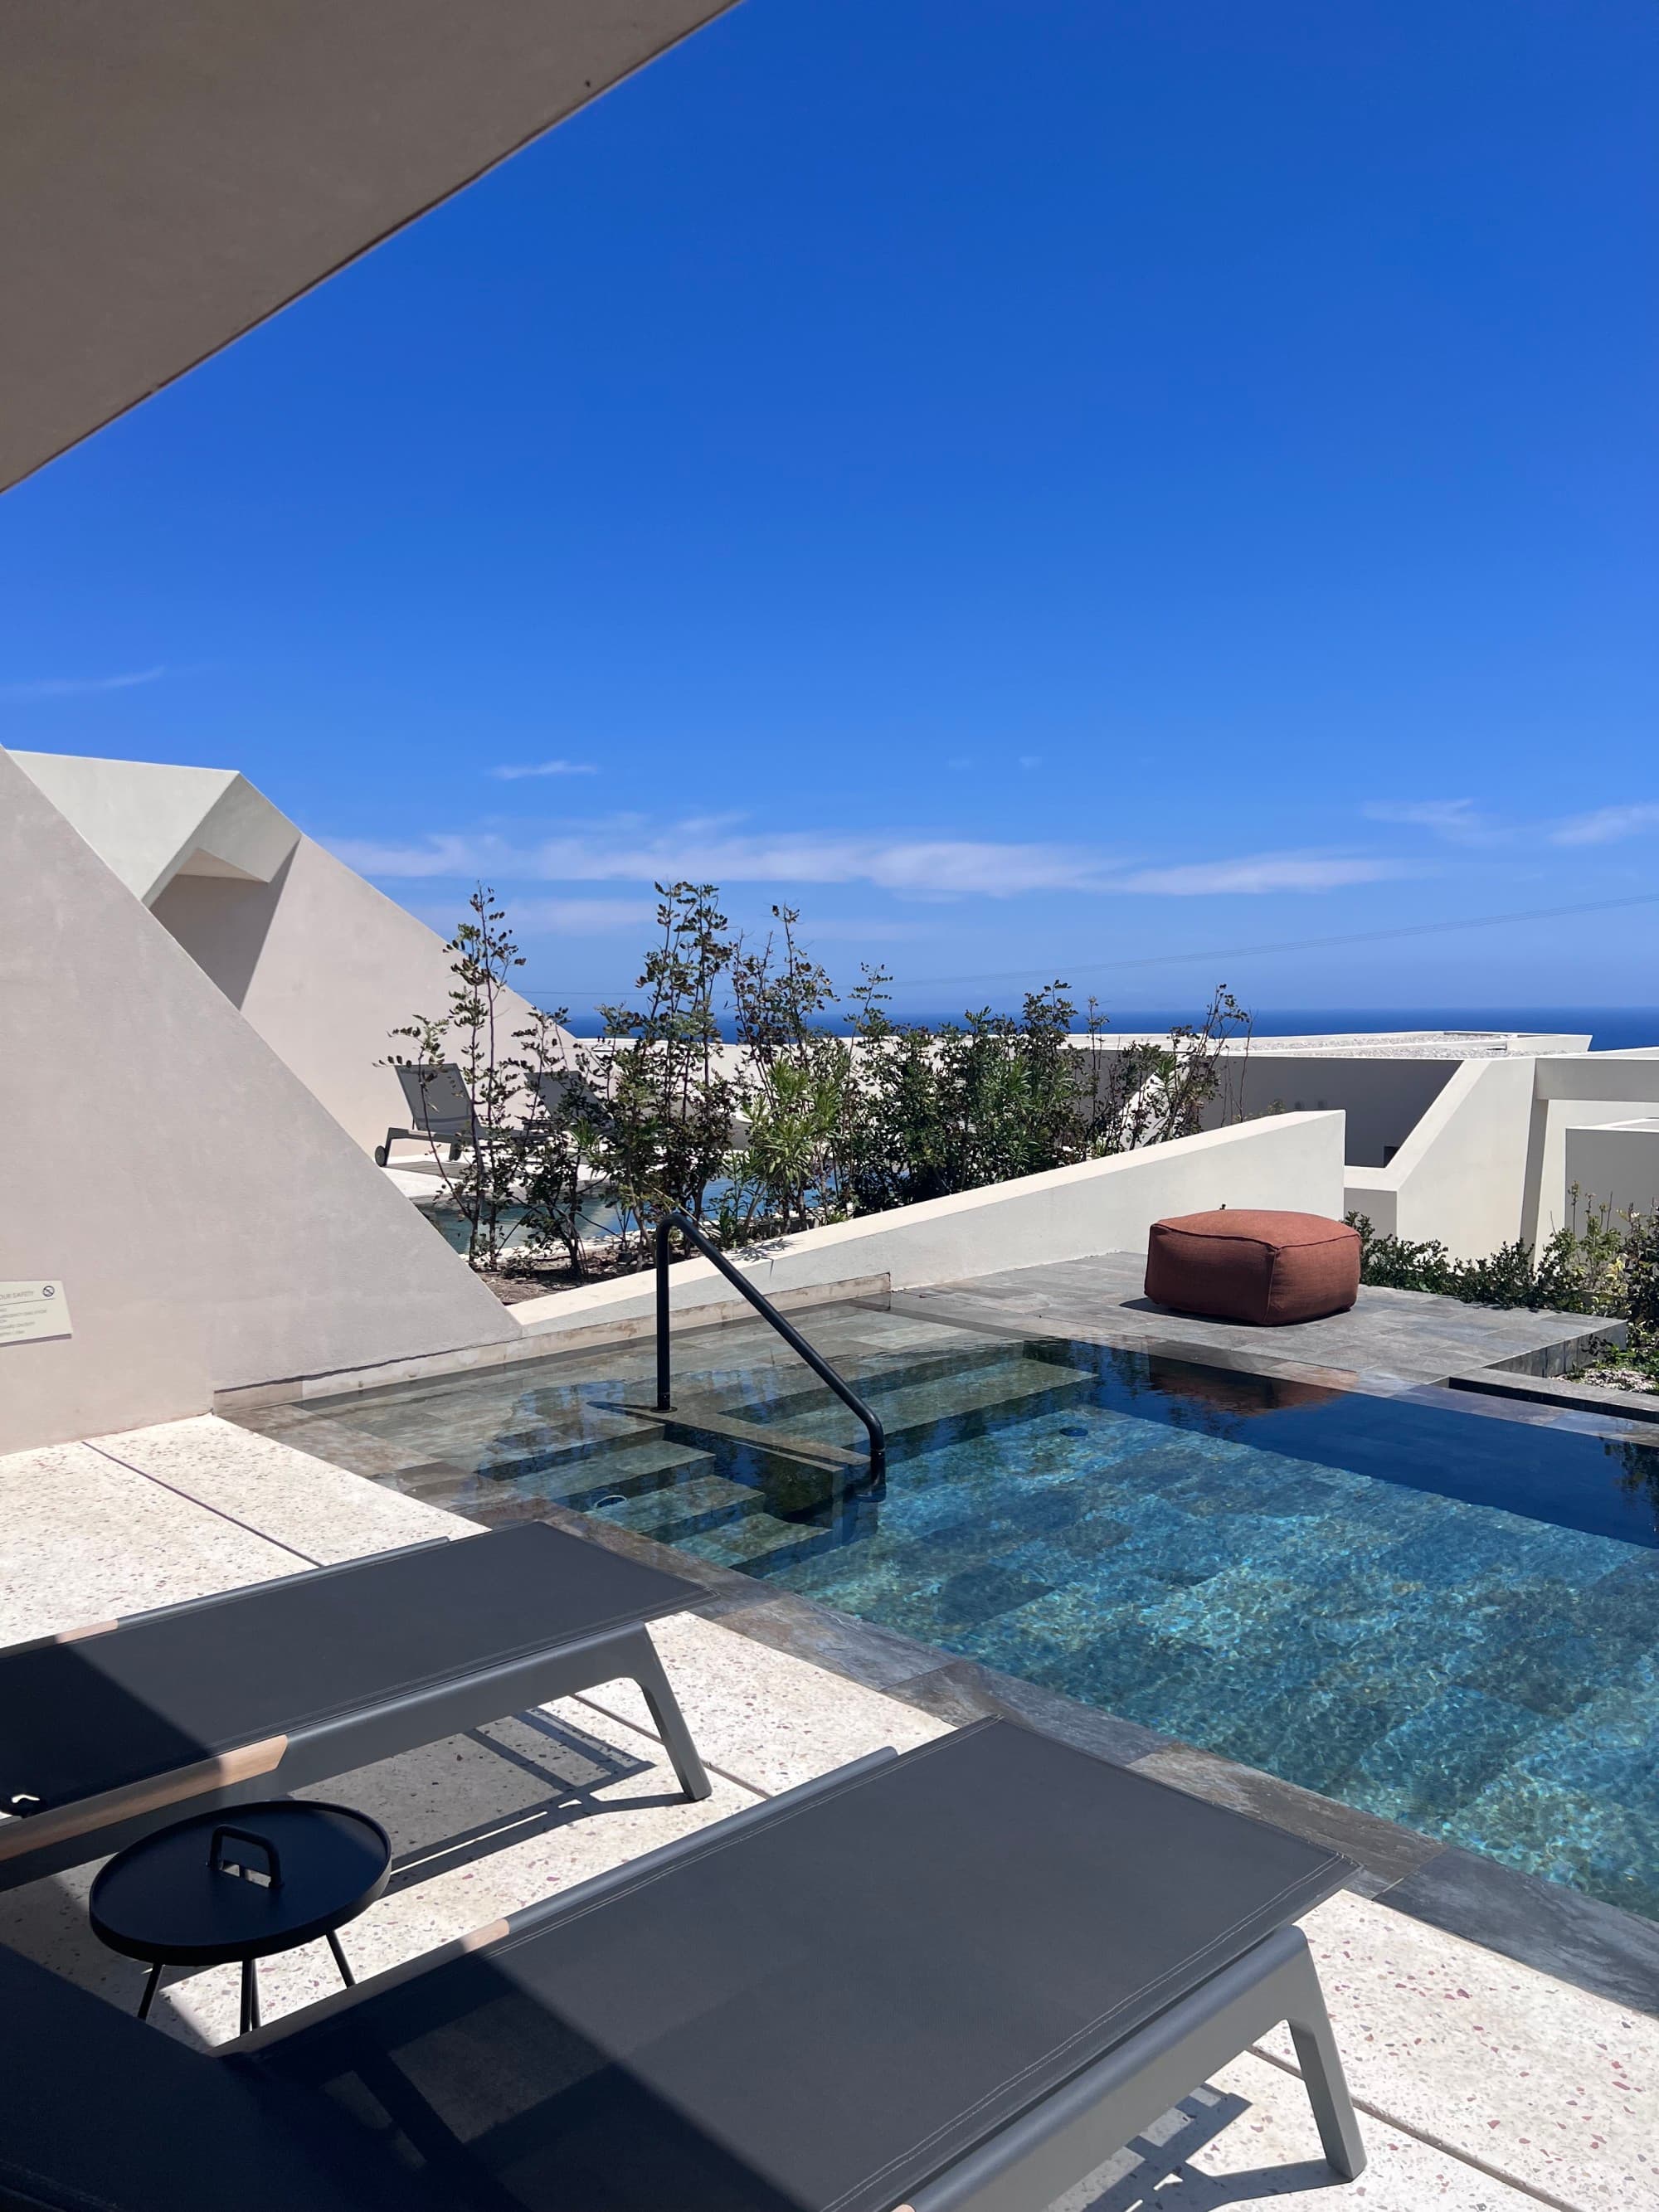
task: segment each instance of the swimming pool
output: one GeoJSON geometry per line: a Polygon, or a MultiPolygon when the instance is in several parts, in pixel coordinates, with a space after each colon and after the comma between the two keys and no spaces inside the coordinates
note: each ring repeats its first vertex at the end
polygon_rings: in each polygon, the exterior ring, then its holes
{"type": "Polygon", "coordinates": [[[318,1415],[410,1460],[380,1478],[483,1518],[565,1505],[1048,1686],[1373,1813],[1659,1919],[1659,1446],[1462,1409],[1442,1392],[1390,1397],[1330,1391],[1049,1338],[1006,1340],[854,1310],[815,1321],[812,1335],[867,1395],[890,1430],[890,1479],[878,1498],[860,1491],[858,1424],[758,1328],[682,1339],[672,1417],[650,1413],[648,1349],[538,1364],[315,1406],[318,1415]]]}

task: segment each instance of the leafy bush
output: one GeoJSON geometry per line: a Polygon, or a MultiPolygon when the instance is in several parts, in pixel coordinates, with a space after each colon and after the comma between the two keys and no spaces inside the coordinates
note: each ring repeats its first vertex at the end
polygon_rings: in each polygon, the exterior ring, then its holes
{"type": "Polygon", "coordinates": [[[726,1245],[955,1193],[1192,1133],[1209,1118],[1240,1118],[1226,1045],[1249,1032],[1249,1018],[1223,987],[1199,1023],[1124,1048],[1107,1045],[1105,1017],[1091,1000],[1075,1042],[1078,1011],[1060,981],[1026,995],[1018,1018],[981,1009],[934,1030],[890,1018],[886,972],[866,968],[841,1013],[832,979],[799,948],[795,909],[775,906],[773,931],[757,946],[732,935],[714,884],[658,884],[658,941],[643,963],[632,1003],[602,1006],[604,1036],[586,1042],[563,1034],[564,1011],[538,1014],[509,1040],[501,1036],[501,995],[522,959],[492,891],[480,884],[450,945],[455,985],[443,1016],[417,1018],[392,1035],[414,1040],[422,1062],[459,1061],[477,1109],[471,1147],[446,1177],[470,1228],[469,1256],[477,1267],[500,1266],[508,1204],[524,1206],[524,1245],[562,1249],[576,1273],[585,1267],[584,1219],[601,1196],[619,1219],[623,1257],[643,1252],[656,1223],[674,1208],[708,1222],[726,1245]],[[734,1061],[723,1042],[720,1014],[730,1006],[739,1052],[734,1061]]]}
{"type": "Polygon", "coordinates": [[[1579,1192],[1572,1190],[1573,1220],[1556,1231],[1537,1250],[1519,1238],[1483,1259],[1456,1261],[1440,1240],[1419,1242],[1376,1234],[1370,1218],[1352,1212],[1346,1218],[1361,1235],[1361,1280],[1367,1285],[1421,1291],[1494,1307],[1544,1309],[1626,1318],[1633,1335],[1650,1335],[1659,1343],[1659,1216],[1613,1216],[1610,1207],[1589,1203],[1583,1227],[1578,1224],[1579,1192]]]}

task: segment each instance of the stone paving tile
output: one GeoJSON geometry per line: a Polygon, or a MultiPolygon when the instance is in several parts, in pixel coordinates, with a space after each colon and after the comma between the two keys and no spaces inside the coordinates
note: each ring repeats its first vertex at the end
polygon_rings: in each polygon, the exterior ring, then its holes
{"type": "Polygon", "coordinates": [[[1393,1388],[1527,1355],[1559,1362],[1559,1347],[1596,1333],[1597,1324],[1585,1317],[1483,1309],[1414,1292],[1364,1288],[1350,1313],[1273,1331],[1173,1313],[1145,1299],[1143,1254],[1108,1253],[1081,1261],[998,1272],[969,1280],[893,1295],[893,1312],[968,1325],[975,1316],[1024,1329],[1036,1322],[1062,1334],[1142,1345],[1157,1337],[1196,1358],[1241,1352],[1340,1370],[1374,1371],[1393,1388]]]}
{"type": "MultiPolygon", "coordinates": [[[[1402,2124],[1492,2166],[1516,2183],[1568,2202],[1583,2212],[1628,2212],[1659,2205],[1659,2021],[1575,1989],[1474,1944],[1427,1929],[1388,1905],[1343,1893],[1318,1906],[1304,1921],[1353,2094],[1402,2124]]],[[[1264,2047],[1285,2061],[1292,2057],[1287,2033],[1276,2030],[1264,2047]]]]}
{"type": "Polygon", "coordinates": [[[295,1554],[248,1528],[239,1527],[117,1466],[89,1445],[72,1443],[0,1457],[0,1645],[19,1642],[296,1571],[295,1554]]]}
{"type": "MultiPolygon", "coordinates": [[[[359,1770],[297,1794],[360,1808],[382,1821],[393,1844],[396,1872],[386,1894],[342,1931],[342,1945],[359,1978],[385,1971],[756,1802],[755,1794],[717,1778],[710,1799],[689,1804],[654,1743],[570,1698],[551,1706],[359,1770]]],[[[136,2009],[147,1970],[102,1948],[87,1924],[85,1899],[98,1868],[89,1866],[0,1894],[0,1940],[127,2009],[136,2009]]],[[[235,1967],[171,1973],[152,2015],[158,2025],[191,2042],[213,2045],[236,2035],[240,1978],[235,1967]]],[[[326,1946],[319,1942],[261,1963],[259,1977],[263,2016],[268,2021],[337,1992],[341,1979],[326,1946]]]]}
{"type": "MultiPolygon", "coordinates": [[[[888,1745],[901,1751],[950,1732],[945,1723],[785,1653],[752,1642],[715,1623],[684,1614],[653,1625],[652,1635],[705,1763],[762,1795],[775,1794],[888,1745]]],[[[619,1681],[585,1693],[581,1701],[652,1734],[647,1711],[635,1685],[619,1681]]]]}
{"type": "Polygon", "coordinates": [[[1501,1866],[1474,1852],[1454,1847],[1438,1852],[1387,1893],[1389,1905],[1402,1913],[1613,2002],[1659,2018],[1659,1926],[1559,1884],[1501,1866]]]}
{"type": "Polygon", "coordinates": [[[1358,2212],[1535,2212],[1537,2200],[1375,2118],[1360,2116],[1369,2164],[1357,2181],[1344,2185],[1325,2163],[1301,2081],[1260,2057],[1247,2053],[1226,2067],[1096,2172],[1055,2201],[1048,2212],[1213,2212],[1257,2202],[1358,2212]]]}
{"type": "Polygon", "coordinates": [[[702,1607],[703,1617],[722,1620],[742,1634],[877,1689],[894,1690],[908,1679],[937,1670],[942,1656],[938,1648],[787,1591],[765,1595],[765,1586],[744,1577],[743,1592],[702,1607]]]}
{"type": "Polygon", "coordinates": [[[216,1512],[248,1523],[310,1560],[322,1565],[438,1537],[469,1533],[454,1516],[368,1481],[305,1450],[297,1434],[293,1442],[278,1442],[209,1414],[190,1419],[99,1438],[94,1448],[186,1494],[216,1512]]]}

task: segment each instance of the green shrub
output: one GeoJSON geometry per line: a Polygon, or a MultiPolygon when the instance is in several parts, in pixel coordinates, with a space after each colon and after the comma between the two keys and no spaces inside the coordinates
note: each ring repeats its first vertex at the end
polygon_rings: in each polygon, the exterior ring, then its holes
{"type": "Polygon", "coordinates": [[[1440,1240],[1419,1242],[1376,1234],[1369,1217],[1352,1212],[1346,1218],[1361,1235],[1361,1281],[1369,1285],[1414,1290],[1499,1308],[1544,1309],[1629,1319],[1634,1334],[1652,1334],[1659,1343],[1659,1217],[1628,1215],[1614,1219],[1609,1207],[1589,1204],[1583,1225],[1578,1225],[1579,1193],[1573,1189],[1573,1222],[1553,1233],[1540,1249],[1517,1238],[1485,1258],[1455,1260],[1440,1240]]]}

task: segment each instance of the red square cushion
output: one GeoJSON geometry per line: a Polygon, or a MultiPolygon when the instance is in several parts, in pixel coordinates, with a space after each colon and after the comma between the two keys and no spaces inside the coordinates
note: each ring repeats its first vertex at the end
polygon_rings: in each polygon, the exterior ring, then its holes
{"type": "Polygon", "coordinates": [[[1158,1221],[1151,1229],[1145,1289],[1153,1302],[1196,1315],[1270,1326],[1309,1320],[1347,1310],[1355,1304],[1359,1283],[1360,1240],[1354,1228],[1328,1218],[1299,1212],[1225,1208],[1158,1221]]]}

